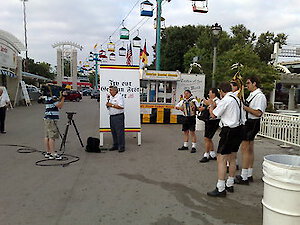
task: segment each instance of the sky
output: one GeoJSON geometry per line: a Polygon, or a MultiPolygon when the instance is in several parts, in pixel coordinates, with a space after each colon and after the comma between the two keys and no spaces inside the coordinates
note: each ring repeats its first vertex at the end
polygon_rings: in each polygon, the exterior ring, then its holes
{"type": "MultiPolygon", "coordinates": [[[[135,0],[28,0],[26,4],[28,46],[28,56],[38,62],[47,62],[55,66],[56,64],[56,51],[51,44],[62,41],[71,41],[83,46],[83,50],[78,52],[78,61],[83,61],[87,59],[90,51],[93,51],[93,46],[98,43],[97,50],[100,50],[101,46],[105,49],[110,35],[112,41],[118,44],[117,49],[122,47],[123,43],[118,38],[120,26],[123,20],[133,8],[131,12],[124,22],[124,26],[131,31],[131,38],[138,36],[137,29],[139,27],[139,35],[143,42],[147,39],[147,47],[150,53],[151,46],[155,43],[155,31],[153,27],[153,17],[149,19],[140,16],[139,1],[135,0]]],[[[210,25],[219,23],[225,31],[230,32],[230,27],[239,24],[243,24],[249,29],[258,35],[263,32],[270,31],[276,33],[284,33],[288,35],[288,44],[295,45],[300,44],[300,25],[299,0],[208,0],[209,13],[205,14],[192,12],[192,1],[188,0],[171,0],[171,2],[163,1],[162,15],[166,20],[166,26],[203,25],[210,25]]],[[[7,31],[17,37],[24,44],[23,3],[19,0],[0,0],[0,29],[7,31]]],[[[138,62],[138,50],[134,49],[134,63],[138,62]]],[[[118,63],[124,63],[125,59],[118,60],[118,63]]],[[[156,0],[149,0],[154,3],[156,0]]],[[[128,43],[124,43],[125,48],[128,43]]]]}

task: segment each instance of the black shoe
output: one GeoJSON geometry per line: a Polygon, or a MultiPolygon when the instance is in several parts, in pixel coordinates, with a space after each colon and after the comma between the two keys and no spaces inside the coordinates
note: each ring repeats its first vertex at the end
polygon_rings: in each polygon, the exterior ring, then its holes
{"type": "Polygon", "coordinates": [[[213,157],[209,156],[209,159],[212,160],[217,160],[217,157],[213,157]]]}
{"type": "Polygon", "coordinates": [[[120,149],[118,152],[120,153],[125,152],[125,149],[120,149]]]}
{"type": "Polygon", "coordinates": [[[110,148],[109,151],[113,151],[118,150],[118,147],[114,147],[114,146],[110,148]]]}
{"type": "Polygon", "coordinates": [[[204,157],[200,160],[198,161],[201,163],[205,163],[209,161],[209,158],[205,157],[204,157]]]}
{"type": "Polygon", "coordinates": [[[190,153],[196,153],[197,149],[196,151],[196,148],[192,148],[190,153]]]}
{"type": "Polygon", "coordinates": [[[249,177],[248,176],[248,181],[251,182],[253,182],[253,176],[249,177]]]}
{"type": "Polygon", "coordinates": [[[217,188],[212,191],[210,192],[207,192],[207,195],[213,197],[226,197],[226,190],[225,190],[221,192],[219,192],[217,188]]]}
{"type": "Polygon", "coordinates": [[[189,148],[184,146],[183,146],[179,148],[177,149],[179,150],[189,150],[189,148]]]}
{"type": "Polygon", "coordinates": [[[4,134],[8,133],[5,131],[1,131],[0,133],[4,134]]]}
{"type": "Polygon", "coordinates": [[[248,180],[243,180],[242,176],[241,175],[237,175],[234,180],[235,185],[236,184],[245,185],[249,185],[249,180],[247,179],[248,180]]]}
{"type": "Polygon", "coordinates": [[[225,186],[225,190],[228,192],[229,192],[233,193],[234,191],[234,187],[233,186],[227,187],[229,186],[225,186]]]}

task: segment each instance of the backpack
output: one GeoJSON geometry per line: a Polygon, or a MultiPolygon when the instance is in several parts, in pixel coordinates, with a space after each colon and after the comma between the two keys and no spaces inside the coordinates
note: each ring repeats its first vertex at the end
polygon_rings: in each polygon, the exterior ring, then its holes
{"type": "Polygon", "coordinates": [[[88,136],[87,143],[85,150],[87,152],[95,152],[100,153],[101,151],[101,149],[99,147],[100,143],[100,139],[99,138],[89,137],[88,136]]]}

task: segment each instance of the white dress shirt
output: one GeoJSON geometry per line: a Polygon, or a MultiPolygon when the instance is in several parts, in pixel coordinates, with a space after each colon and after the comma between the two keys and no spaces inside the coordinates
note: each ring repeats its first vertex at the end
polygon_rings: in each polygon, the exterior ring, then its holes
{"type": "MultiPolygon", "coordinates": [[[[265,96],[259,88],[254,91],[250,93],[250,94],[246,100],[247,100],[247,102],[251,101],[249,107],[255,110],[259,110],[263,113],[264,113],[267,106],[267,101],[265,96]]],[[[261,118],[253,115],[254,114],[248,113],[248,114],[248,118],[251,119],[258,119],[261,118]]]]}
{"type": "Polygon", "coordinates": [[[220,127],[229,126],[227,127],[233,128],[237,127],[242,124],[241,117],[241,101],[229,92],[220,100],[217,106],[213,111],[213,113],[216,117],[221,119],[220,122],[220,127]]]}
{"type": "Polygon", "coordinates": [[[124,98],[120,93],[118,93],[114,96],[110,96],[109,101],[109,103],[112,103],[113,105],[117,105],[123,108],[123,109],[117,109],[113,107],[108,107],[109,113],[109,115],[115,115],[119,114],[124,113],[124,98]]]}
{"type": "Polygon", "coordinates": [[[9,103],[9,99],[6,93],[3,92],[1,96],[0,97],[0,107],[4,107],[9,103]]]}

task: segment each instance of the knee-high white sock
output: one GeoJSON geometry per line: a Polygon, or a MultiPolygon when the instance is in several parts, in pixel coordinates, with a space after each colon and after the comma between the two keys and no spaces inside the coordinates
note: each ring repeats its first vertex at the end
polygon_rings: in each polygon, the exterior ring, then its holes
{"type": "Polygon", "coordinates": [[[212,158],[215,158],[216,156],[216,155],[215,151],[211,150],[209,153],[212,158]]]}
{"type": "Polygon", "coordinates": [[[242,169],[241,175],[243,180],[247,180],[248,178],[248,169],[242,169]]]}
{"type": "Polygon", "coordinates": [[[248,175],[246,176],[251,177],[252,177],[253,173],[253,168],[248,168],[248,175]]]}
{"type": "Polygon", "coordinates": [[[225,180],[218,180],[217,184],[217,188],[219,192],[221,192],[225,190],[225,180]]]}
{"type": "Polygon", "coordinates": [[[196,143],[192,142],[192,148],[196,148],[196,143]]]}
{"type": "Polygon", "coordinates": [[[234,185],[234,177],[231,177],[229,176],[226,182],[226,186],[229,187],[230,187],[234,185]]]}

